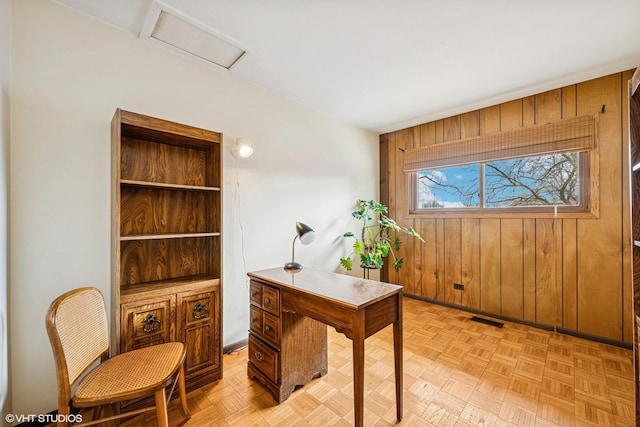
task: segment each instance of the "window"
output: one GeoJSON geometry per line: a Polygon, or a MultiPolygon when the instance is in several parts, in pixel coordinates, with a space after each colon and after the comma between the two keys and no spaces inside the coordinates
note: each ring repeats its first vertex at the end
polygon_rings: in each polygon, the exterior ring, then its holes
{"type": "Polygon", "coordinates": [[[479,165],[467,165],[455,167],[427,170],[419,172],[417,177],[418,183],[418,209],[480,207],[480,193],[479,189],[480,179],[480,169],[479,165]]]}
{"type": "Polygon", "coordinates": [[[586,152],[569,152],[491,161],[474,164],[423,170],[416,174],[417,204],[414,211],[430,212],[439,210],[458,211],[490,210],[521,211],[583,211],[588,203],[588,185],[581,185],[581,177],[587,177],[580,171],[588,165],[589,158],[586,152]]]}
{"type": "Polygon", "coordinates": [[[573,214],[583,217],[597,216],[597,152],[596,146],[597,116],[582,116],[553,123],[405,150],[404,171],[410,174],[410,213],[415,214],[497,214],[530,213],[546,215],[573,214]]]}

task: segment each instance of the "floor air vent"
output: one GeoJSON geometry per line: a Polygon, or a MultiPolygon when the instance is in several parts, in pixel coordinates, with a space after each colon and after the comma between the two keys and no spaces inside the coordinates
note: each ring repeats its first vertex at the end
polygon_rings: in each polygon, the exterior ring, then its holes
{"type": "Polygon", "coordinates": [[[473,316],[470,320],[474,321],[497,327],[497,328],[501,328],[505,325],[501,322],[500,322],[475,316],[473,316]]]}

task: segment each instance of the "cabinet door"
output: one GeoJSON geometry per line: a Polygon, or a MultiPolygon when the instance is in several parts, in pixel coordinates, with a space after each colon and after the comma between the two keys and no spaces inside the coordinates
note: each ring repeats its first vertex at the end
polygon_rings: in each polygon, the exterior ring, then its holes
{"type": "Polygon", "coordinates": [[[134,303],[121,304],[121,314],[123,329],[121,332],[121,352],[124,352],[148,346],[167,342],[174,341],[175,333],[174,328],[175,308],[176,302],[175,295],[170,295],[152,299],[138,301],[134,303]]]}
{"type": "Polygon", "coordinates": [[[187,378],[201,374],[219,367],[220,363],[220,347],[219,326],[220,322],[219,303],[219,288],[216,287],[206,291],[197,291],[178,293],[178,339],[186,344],[187,352],[185,366],[187,378]]]}

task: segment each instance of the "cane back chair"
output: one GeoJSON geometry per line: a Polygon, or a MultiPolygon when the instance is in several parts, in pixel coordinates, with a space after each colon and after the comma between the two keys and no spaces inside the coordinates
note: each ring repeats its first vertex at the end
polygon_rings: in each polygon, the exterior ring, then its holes
{"type": "Polygon", "coordinates": [[[168,427],[167,398],[166,388],[177,382],[182,410],[186,418],[190,417],[186,396],[184,374],[185,346],[179,342],[164,343],[119,354],[109,358],[109,339],[107,317],[103,296],[97,288],[87,287],[70,291],[60,296],[51,303],[46,318],[46,326],[55,359],[58,387],[58,427],[66,427],[71,408],[94,408],[92,419],[76,425],[91,425],[155,410],[154,406],[120,413],[97,420],[103,406],[124,402],[154,395],[158,426],[168,427]]]}

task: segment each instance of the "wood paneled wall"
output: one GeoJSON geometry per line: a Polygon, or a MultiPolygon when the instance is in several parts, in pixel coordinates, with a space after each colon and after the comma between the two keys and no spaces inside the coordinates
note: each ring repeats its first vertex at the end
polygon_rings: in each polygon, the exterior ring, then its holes
{"type": "Polygon", "coordinates": [[[401,252],[406,262],[399,273],[388,267],[383,273],[384,280],[404,285],[406,294],[439,301],[508,318],[557,328],[605,340],[630,344],[633,338],[632,317],[631,245],[629,211],[628,120],[627,83],[634,71],[627,71],[386,134],[380,135],[381,201],[389,207],[390,215],[403,225],[417,228],[425,240],[424,244],[404,238],[401,252]],[[600,112],[599,137],[599,218],[580,219],[568,218],[493,217],[453,218],[409,215],[408,177],[403,171],[403,149],[513,129],[600,112]],[[462,291],[453,289],[453,283],[462,283],[466,288],[462,291]]]}

